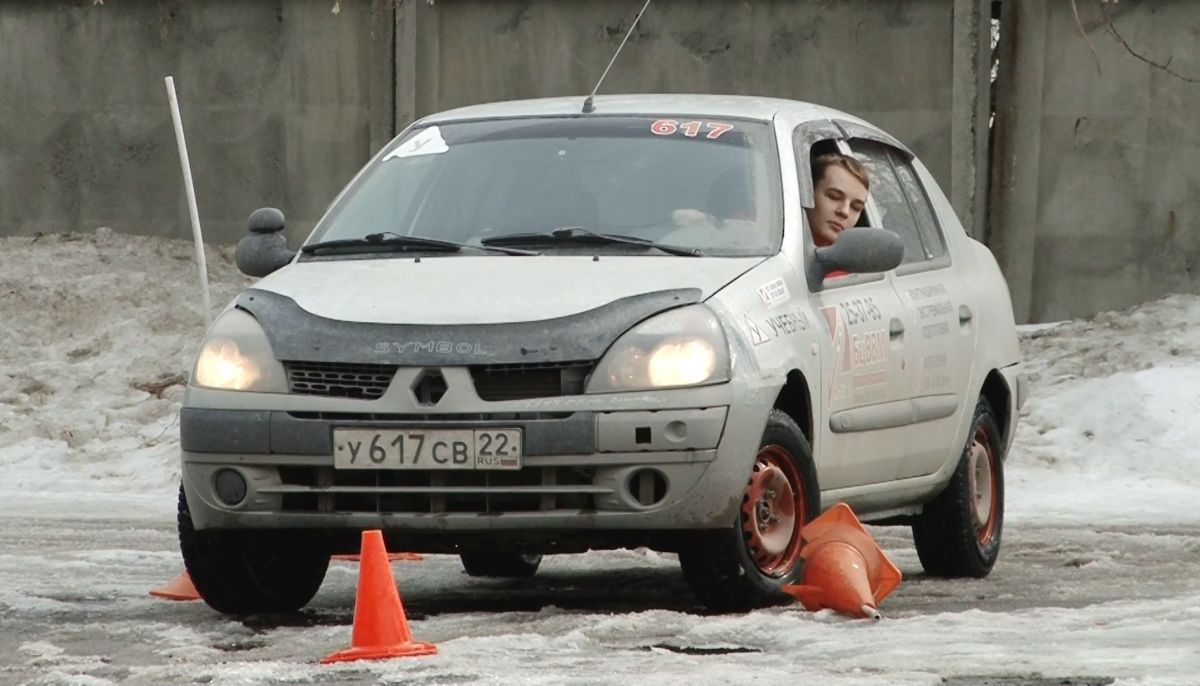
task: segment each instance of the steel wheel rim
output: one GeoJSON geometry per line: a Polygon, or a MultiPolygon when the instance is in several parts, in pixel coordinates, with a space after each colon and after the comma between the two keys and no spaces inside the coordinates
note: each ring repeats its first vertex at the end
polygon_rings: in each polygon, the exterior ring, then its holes
{"type": "Polygon", "coordinates": [[[996,469],[995,455],[986,429],[980,425],[975,431],[968,449],[969,453],[968,475],[969,479],[972,523],[975,531],[977,541],[982,547],[990,544],[995,536],[998,504],[998,480],[995,473],[996,469]]]}
{"type": "Polygon", "coordinates": [[[778,445],[770,445],[759,449],[743,499],[740,520],[746,549],[757,570],[766,576],[779,577],[791,570],[798,561],[801,545],[800,529],[805,522],[805,509],[803,482],[790,452],[778,445]]]}

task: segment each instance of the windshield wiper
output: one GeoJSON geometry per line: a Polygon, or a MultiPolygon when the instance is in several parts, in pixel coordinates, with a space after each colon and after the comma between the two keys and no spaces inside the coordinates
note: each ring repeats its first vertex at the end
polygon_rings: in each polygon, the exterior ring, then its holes
{"type": "Polygon", "coordinates": [[[582,227],[563,227],[544,233],[536,232],[512,234],[487,238],[480,241],[485,245],[491,246],[500,245],[535,245],[558,244],[624,244],[656,249],[673,255],[698,257],[703,255],[702,250],[659,243],[652,240],[627,235],[598,233],[582,227]]]}
{"type": "Polygon", "coordinates": [[[511,255],[537,255],[532,251],[481,245],[474,245],[452,241],[418,236],[409,236],[388,232],[368,234],[362,238],[340,239],[315,243],[303,246],[300,250],[306,254],[329,250],[344,252],[350,252],[364,250],[373,251],[377,248],[399,251],[411,249],[439,252],[460,252],[465,248],[470,248],[499,251],[511,255]]]}

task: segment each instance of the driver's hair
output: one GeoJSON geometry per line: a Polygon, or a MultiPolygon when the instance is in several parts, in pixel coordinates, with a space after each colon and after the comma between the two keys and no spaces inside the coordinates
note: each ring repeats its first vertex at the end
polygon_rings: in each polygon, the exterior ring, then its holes
{"type": "Polygon", "coordinates": [[[843,168],[862,184],[869,191],[870,183],[865,169],[862,164],[852,157],[839,153],[825,153],[814,158],[812,162],[812,180],[814,188],[824,176],[826,170],[831,166],[838,166],[843,168]]]}

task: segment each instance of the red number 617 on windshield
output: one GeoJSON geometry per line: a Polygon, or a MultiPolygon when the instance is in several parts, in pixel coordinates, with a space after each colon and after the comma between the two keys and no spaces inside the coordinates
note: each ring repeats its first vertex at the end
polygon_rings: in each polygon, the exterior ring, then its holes
{"type": "Polygon", "coordinates": [[[669,119],[659,119],[652,123],[650,129],[653,134],[661,136],[670,136],[682,131],[685,136],[693,138],[697,137],[703,129],[707,131],[705,138],[714,140],[735,127],[731,124],[712,122],[691,121],[682,123],[669,119]]]}

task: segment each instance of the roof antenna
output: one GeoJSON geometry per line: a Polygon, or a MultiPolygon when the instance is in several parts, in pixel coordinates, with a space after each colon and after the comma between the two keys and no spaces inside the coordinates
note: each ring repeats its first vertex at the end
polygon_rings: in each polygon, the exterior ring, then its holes
{"type": "Polygon", "coordinates": [[[639,12],[600,78],[592,91],[585,100],[582,111],[584,113],[590,113],[594,111],[594,106],[593,101],[597,91],[632,33],[636,27],[640,19],[650,4],[651,0],[647,0],[639,12]]]}

